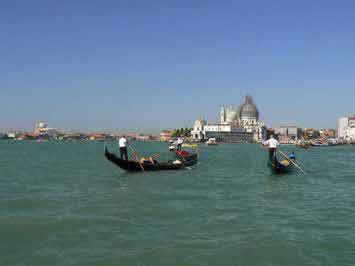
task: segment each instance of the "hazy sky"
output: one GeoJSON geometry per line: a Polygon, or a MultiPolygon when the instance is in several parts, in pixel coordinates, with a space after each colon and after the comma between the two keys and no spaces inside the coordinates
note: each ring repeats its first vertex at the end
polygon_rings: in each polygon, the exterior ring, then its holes
{"type": "Polygon", "coordinates": [[[307,127],[335,127],[337,117],[355,113],[355,1],[284,1],[162,1],[119,1],[55,0],[9,1],[0,1],[0,129],[20,128],[31,129],[37,120],[47,121],[51,126],[64,129],[98,130],[103,129],[135,129],[144,130],[190,126],[195,118],[203,115],[210,121],[216,121],[221,103],[238,106],[246,93],[251,93],[263,119],[269,127],[287,123],[307,127]]]}

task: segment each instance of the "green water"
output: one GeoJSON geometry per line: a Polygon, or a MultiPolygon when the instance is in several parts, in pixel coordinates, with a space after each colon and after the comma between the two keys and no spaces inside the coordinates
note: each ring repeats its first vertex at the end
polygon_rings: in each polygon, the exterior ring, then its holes
{"type": "MultiPolygon", "coordinates": [[[[192,265],[278,265],[282,266],[319,265],[355,265],[355,148],[349,146],[296,150],[296,154],[307,172],[306,177],[295,173],[283,176],[271,176],[266,164],[266,153],[257,145],[221,145],[217,147],[201,147],[200,163],[188,170],[160,172],[126,173],[105,160],[103,156],[103,143],[83,142],[49,142],[45,143],[0,141],[0,265],[35,265],[150,265],[155,266],[192,265]]],[[[137,150],[154,153],[161,152],[163,159],[171,158],[167,151],[167,145],[160,143],[135,143],[137,150]]],[[[113,149],[115,143],[107,143],[113,149]]]]}

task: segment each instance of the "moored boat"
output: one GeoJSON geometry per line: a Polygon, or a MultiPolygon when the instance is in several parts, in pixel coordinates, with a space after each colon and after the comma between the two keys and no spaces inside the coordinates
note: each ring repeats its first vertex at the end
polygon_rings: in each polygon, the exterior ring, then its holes
{"type": "Polygon", "coordinates": [[[308,149],[310,148],[310,144],[306,143],[303,143],[299,145],[301,148],[308,149]]]}
{"type": "Polygon", "coordinates": [[[327,143],[322,142],[318,141],[314,141],[316,142],[311,142],[311,146],[316,147],[326,147],[330,145],[327,143]]]}
{"type": "Polygon", "coordinates": [[[217,143],[216,138],[209,138],[207,142],[206,141],[206,145],[210,146],[217,145],[219,144],[217,143]]]}
{"type": "Polygon", "coordinates": [[[327,141],[328,145],[330,146],[334,146],[339,145],[339,144],[337,140],[338,139],[333,138],[329,138],[327,141]]]}
{"type": "Polygon", "coordinates": [[[124,170],[132,172],[139,171],[148,171],[171,170],[177,170],[185,168],[193,165],[197,163],[197,154],[191,154],[190,156],[182,158],[179,160],[165,162],[161,162],[155,161],[154,163],[148,162],[141,163],[137,161],[128,160],[124,160],[118,157],[114,154],[108,151],[108,150],[105,146],[105,156],[108,160],[124,170]]]}

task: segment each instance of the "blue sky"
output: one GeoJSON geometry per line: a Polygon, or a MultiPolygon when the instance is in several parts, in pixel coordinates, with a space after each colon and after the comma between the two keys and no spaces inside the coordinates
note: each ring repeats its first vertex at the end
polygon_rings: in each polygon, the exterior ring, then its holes
{"type": "Polygon", "coordinates": [[[22,128],[31,130],[36,120],[46,120],[51,126],[66,129],[95,130],[135,129],[145,131],[188,126],[199,116],[204,116],[210,121],[215,121],[221,104],[238,106],[246,93],[251,93],[263,119],[269,127],[287,123],[307,127],[335,127],[337,117],[355,113],[355,1],[201,1],[85,1],[81,0],[73,1],[14,1],[0,2],[0,129],[22,128]]]}

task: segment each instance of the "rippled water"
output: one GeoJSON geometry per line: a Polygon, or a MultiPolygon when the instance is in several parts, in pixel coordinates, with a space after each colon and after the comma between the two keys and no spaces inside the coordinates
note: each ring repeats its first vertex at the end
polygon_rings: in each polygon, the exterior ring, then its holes
{"type": "MultiPolygon", "coordinates": [[[[281,176],[272,176],[266,166],[266,153],[259,145],[221,145],[217,147],[201,147],[199,164],[188,170],[160,172],[126,173],[105,160],[103,156],[103,143],[83,142],[51,142],[45,143],[0,141],[0,265],[165,265],[296,265],[355,265],[355,148],[349,146],[296,150],[299,161],[307,171],[307,175],[292,174],[281,176]]],[[[160,152],[163,160],[171,158],[165,143],[136,143],[134,147],[146,154],[160,152]]],[[[115,143],[107,143],[112,150],[115,143]]]]}

